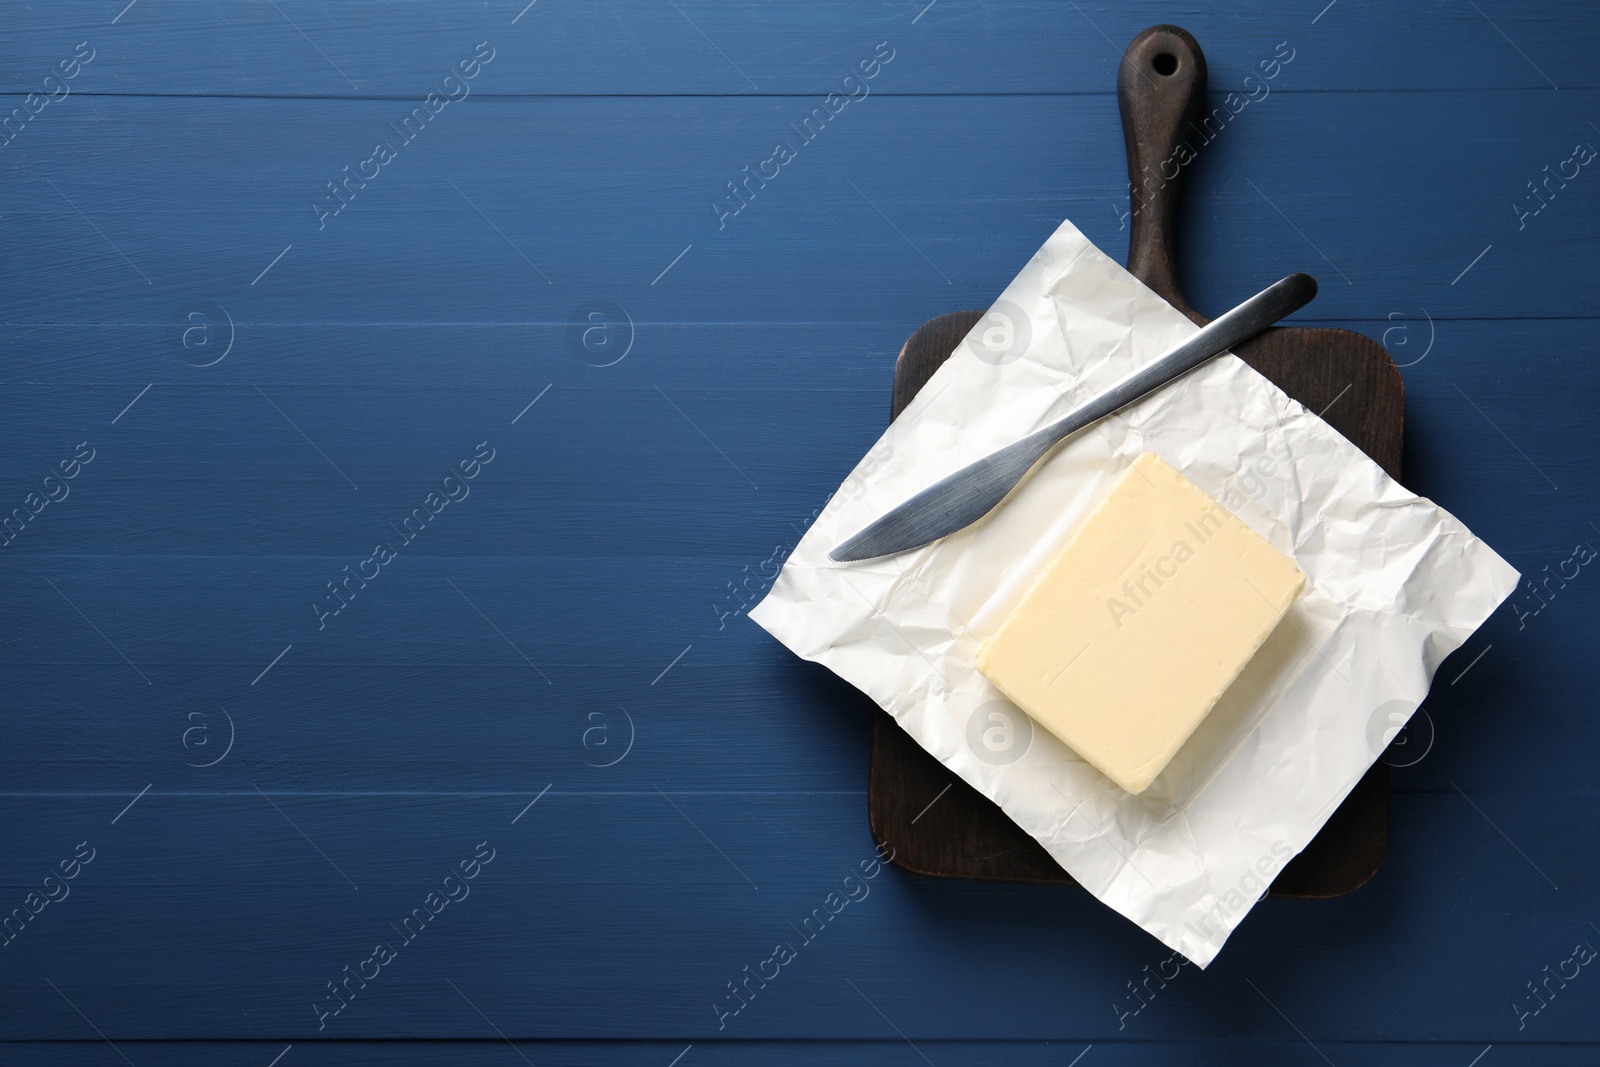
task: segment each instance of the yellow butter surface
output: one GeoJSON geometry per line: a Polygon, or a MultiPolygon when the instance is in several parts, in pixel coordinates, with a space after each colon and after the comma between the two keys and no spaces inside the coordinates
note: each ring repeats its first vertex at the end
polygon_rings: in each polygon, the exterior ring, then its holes
{"type": "Polygon", "coordinates": [[[1138,794],[1155,779],[1250,660],[1304,587],[1305,580],[1295,563],[1154,454],[1141,454],[1056,554],[995,633],[980,645],[976,664],[980,672],[1020,708],[1128,792],[1138,794]]]}

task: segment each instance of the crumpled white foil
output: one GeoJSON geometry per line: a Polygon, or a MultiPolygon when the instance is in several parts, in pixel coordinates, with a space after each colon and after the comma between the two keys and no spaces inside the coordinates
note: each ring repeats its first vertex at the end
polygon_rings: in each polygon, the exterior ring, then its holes
{"type": "MultiPolygon", "coordinates": [[[[767,597],[749,615],[799,656],[822,663],[871,696],[921,745],[1000,807],[1097,898],[1204,968],[1288,860],[1302,850],[1427,694],[1435,670],[1514,589],[1518,573],[1449,513],[1403,488],[1330,426],[1230,353],[1068,440],[984,521],[931,545],[889,558],[836,565],[826,555],[837,544],[930,483],[1042,426],[1197,330],[1189,320],[1097,249],[1069,221],[1055,232],[843,484],[792,553],[767,597]],[[1295,561],[1308,578],[1308,589],[1171,763],[1143,794],[1127,794],[1010,703],[977,672],[974,657],[1039,569],[1139,452],[1157,453],[1295,561]]],[[[1151,649],[1151,670],[1160,670],[1161,649],[1151,649]]]]}

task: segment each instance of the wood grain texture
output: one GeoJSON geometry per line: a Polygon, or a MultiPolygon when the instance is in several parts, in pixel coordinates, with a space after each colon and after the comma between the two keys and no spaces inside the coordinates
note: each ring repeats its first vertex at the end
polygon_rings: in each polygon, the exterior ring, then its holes
{"type": "MultiPolygon", "coordinates": [[[[393,668],[350,679],[352,692],[388,693],[414,725],[397,733],[395,707],[346,703],[337,660],[320,673],[275,670],[226,776],[181,770],[176,732],[183,723],[157,700],[145,705],[122,700],[113,654],[99,667],[79,662],[62,691],[105,696],[80,708],[39,701],[40,715],[17,724],[59,755],[105,753],[94,807],[41,796],[34,805],[7,797],[9,878],[24,889],[30,874],[54,861],[53,846],[91,836],[103,848],[107,885],[84,880],[9,952],[17,957],[8,996],[31,995],[30,974],[48,974],[81,1001],[78,987],[111,980],[87,1007],[114,1034],[241,1033],[232,1001],[214,988],[245,985],[262,1004],[259,1033],[296,1036],[305,978],[317,983],[320,964],[396,909],[403,913],[434,861],[449,863],[452,837],[482,833],[499,842],[483,820],[520,809],[521,797],[465,796],[451,804],[394,794],[395,783],[414,781],[426,762],[437,785],[457,795],[478,781],[512,790],[519,768],[535,787],[555,776],[586,792],[636,790],[637,799],[594,797],[599,806],[582,815],[557,793],[545,798],[552,822],[518,824],[539,831],[531,853],[507,852],[505,870],[519,870],[512,895],[483,913],[461,909],[483,936],[505,947],[489,957],[449,937],[424,974],[373,993],[371,1004],[382,1017],[351,1015],[358,1033],[391,1032],[389,1012],[411,1012],[446,991],[429,984],[441,969],[459,979],[453,960],[515,984],[529,1002],[550,1003],[544,972],[527,961],[591,953],[629,962],[591,975],[555,1013],[532,1015],[518,998],[486,1008],[501,1026],[548,1034],[555,1022],[611,1027],[610,1016],[595,1017],[584,1005],[629,1004],[634,1012],[650,1007],[641,1032],[677,1032],[704,1011],[708,1036],[715,1027],[701,985],[718,988],[791,919],[816,905],[832,880],[828,869],[858,860],[870,844],[865,839],[859,792],[833,801],[806,791],[777,806],[760,795],[724,793],[731,763],[748,763],[750,779],[793,775],[778,723],[750,723],[749,706],[789,708],[819,740],[826,731],[826,704],[837,704],[838,692],[807,697],[802,678],[774,676],[768,689],[751,688],[761,665],[709,672],[687,659],[656,690],[637,754],[615,768],[616,779],[579,766],[579,730],[590,723],[542,699],[496,712],[494,691],[452,685],[448,672],[420,686],[421,675],[393,668]],[[115,969],[164,961],[181,922],[186,947],[181,972],[216,973],[179,988],[159,983],[144,997],[138,972],[115,979],[115,969]],[[687,821],[680,820],[652,791],[652,782],[676,793],[685,775],[698,794],[675,802],[763,888],[742,906],[733,892],[745,885],[687,821]],[[356,894],[248,786],[263,785],[299,826],[363,886],[356,894]],[[145,747],[114,746],[103,725],[107,705],[123,709],[145,747]],[[160,769],[162,782],[113,828],[99,831],[148,779],[133,778],[160,769]],[[62,945],[117,944],[110,959],[88,952],[77,963],[59,955],[62,945]],[[259,931],[270,929],[294,936],[294,950],[263,952],[259,931]],[[750,703],[701,710],[713,693],[744,688],[750,703]],[[629,847],[602,860],[592,844],[624,835],[629,847]],[[192,1014],[164,1010],[174,999],[199,1006],[192,1014]],[[581,935],[562,941],[557,924],[578,925],[581,935]],[[708,959],[705,970],[686,974],[685,959],[708,959]],[[225,783],[239,799],[220,798],[206,791],[225,783]],[[97,834],[130,832],[124,843],[97,834]]],[[[1551,890],[1446,782],[1423,823],[1398,812],[1395,857],[1352,912],[1332,916],[1260,909],[1225,959],[1259,981],[1262,969],[1322,960],[1320,977],[1306,976],[1299,1009],[1328,982],[1352,983],[1375,967],[1398,969],[1463,928],[1497,933],[1478,939],[1472,957],[1500,961],[1534,957],[1539,944],[1563,934],[1571,914],[1538,910],[1505,925],[1498,912],[1508,900],[1536,899],[1551,890]],[[1424,907],[1431,920],[1421,924],[1405,902],[1437,897],[1441,877],[1451,886],[1477,865],[1498,870],[1498,889],[1466,911],[1424,907]],[[1357,938],[1344,967],[1329,975],[1330,943],[1357,938]],[[1396,908],[1408,916],[1408,936],[1397,938],[1396,908]]],[[[1119,968],[1131,971],[1160,957],[1126,924],[1085,898],[1083,905],[970,892],[960,882],[932,892],[909,886],[866,902],[820,975],[776,990],[743,1024],[765,1035],[782,1019],[804,1034],[816,1005],[833,1005],[825,977],[891,967],[897,982],[911,981],[907,953],[924,962],[924,995],[952,1007],[939,975],[957,960],[970,981],[999,985],[975,1015],[912,1025],[984,1031],[984,1016],[1029,980],[1052,998],[1081,995],[1086,1005],[1106,988],[1120,988],[1119,968]]],[[[1589,794],[1538,793],[1551,813],[1572,813],[1534,834],[1515,793],[1481,792],[1502,779],[1501,761],[1489,760],[1462,786],[1562,886],[1585,879],[1589,860],[1562,842],[1582,832],[1589,794]]],[[[1516,692],[1519,682],[1560,662],[1561,649],[1523,648],[1535,661],[1502,661],[1491,652],[1474,683],[1489,687],[1460,709],[1449,738],[1458,750],[1493,744],[1495,707],[1507,699],[1535,703],[1553,694],[1516,692]]],[[[1489,1026],[1500,1006],[1492,966],[1461,967],[1453,996],[1476,997],[1488,1041],[1502,1035],[1489,1026]]],[[[1388,1023],[1380,1002],[1353,1004],[1348,996],[1311,1015],[1324,1033],[1348,1033],[1347,1010],[1388,1023]]],[[[860,737],[836,712],[830,729],[841,736],[832,760],[860,775],[860,737]]],[[[1196,987],[1223,1014],[1244,1005],[1222,980],[1196,987]]],[[[1049,1005],[1029,1000],[1006,1014],[1013,1031],[1032,1016],[1050,1017],[1049,1005]]],[[[1441,989],[1437,1008],[1418,1007],[1444,1033],[1457,1009],[1441,989]]],[[[1532,759],[1547,722],[1510,741],[1532,759]]],[[[28,772],[43,788],[61,781],[46,764],[28,772]]],[[[1172,1023],[1182,1031],[1200,1017],[1185,1009],[1172,1023]]],[[[73,1016],[42,1015],[70,1035],[73,1016]]],[[[497,900],[496,882],[480,884],[481,899],[497,900]]],[[[831,761],[819,750],[808,762],[821,769],[831,761]]],[[[1094,1024],[1100,1013],[1085,1010],[1079,1024],[1094,1024]]]]}
{"type": "MultiPolygon", "coordinates": [[[[113,1039],[235,1038],[338,1041],[407,1036],[470,1038],[492,1033],[445,983],[450,978],[510,1037],[753,1041],[816,1038],[818,1011],[828,1011],[831,1040],[874,1040],[896,1035],[845,980],[854,981],[913,1041],[1291,1039],[1293,1035],[1244,980],[1255,981],[1313,1040],[1394,1041],[1393,984],[1369,978],[1399,972],[1470,928],[1476,941],[1460,966],[1439,972],[1404,1024],[1412,1038],[1520,1042],[1497,968],[1567,957],[1583,923],[1457,792],[1394,797],[1394,847],[1379,876],[1359,892],[1327,901],[1270,900],[1258,906],[1205,973],[1186,969],[1163,999],[1121,1026],[1113,1004],[1136,1005],[1124,985],[1172,954],[1089,895],[1048,886],[924,879],[888,868],[806,944],[793,930],[873,851],[860,797],[681,791],[672,780],[633,789],[573,781],[582,793],[553,789],[513,826],[510,822],[545,783],[515,795],[362,793],[347,782],[305,793],[256,779],[292,824],[234,771],[213,784],[199,775],[171,777],[109,826],[143,782],[119,795],[12,798],[8,870],[19,883],[55,862],[68,827],[98,849],[63,902],[49,905],[9,947],[1,1038],[37,1041],[94,1035],[43,979],[48,976],[113,1039]],[[320,1031],[311,1005],[328,994],[324,983],[370,954],[453,866],[486,839],[497,857],[342,1014],[320,1031]],[[799,957],[721,1029],[712,1005],[786,937],[799,957]],[[1465,893],[1473,869],[1496,872],[1495,893],[1465,893]],[[1557,904],[1506,913],[1516,898],[1557,904]]],[[[1543,797],[1560,814],[1536,824],[1519,815],[1515,791],[1464,783],[1475,802],[1512,833],[1563,892],[1592,876],[1592,858],[1563,849],[1586,826],[1585,792],[1543,797]]],[[[1593,1019],[1556,1001],[1538,1017],[1538,1041],[1588,1041],[1593,1019]]]]}
{"type": "MultiPolygon", "coordinates": [[[[887,359],[916,324],[953,308],[987,306],[1064,217],[1110,254],[1124,257],[1132,219],[1112,75],[1095,95],[873,96],[849,106],[807,145],[791,131],[819,97],[471,98],[448,107],[322,230],[312,207],[332,180],[369,158],[375,141],[410,109],[390,100],[73,96],[44,110],[0,155],[8,225],[30,259],[3,265],[17,324],[126,323],[130,355],[166,353],[166,328],[176,309],[205,299],[224,307],[238,324],[366,324],[392,332],[412,324],[564,324],[584,300],[611,299],[640,323],[895,323],[897,336],[876,354],[887,359]],[[711,204],[786,137],[798,156],[720,228],[711,204]],[[947,143],[985,145],[985,150],[950,154],[947,143]],[[118,158],[115,174],[81,161],[118,158]],[[288,244],[294,247],[258,283],[251,284],[288,244]]],[[[1517,93],[1275,93],[1236,116],[1193,165],[1177,255],[1189,298],[1198,308],[1224,308],[1282,276],[1285,257],[1313,269],[1323,291],[1298,317],[1369,322],[1374,333],[1433,320],[1590,317],[1600,314],[1600,294],[1579,271],[1550,275],[1548,261],[1583,263],[1600,237],[1600,182],[1581,174],[1520,228],[1512,203],[1536,204],[1525,184],[1567,159],[1600,109],[1600,90],[1575,90],[1517,105],[1517,93]],[[1451,284],[1488,245],[1494,246],[1457,284],[1451,284]]]]}
{"type": "Polygon", "coordinates": [[[677,0],[676,5],[637,0],[568,5],[498,0],[464,7],[449,0],[339,0],[275,0],[275,5],[220,5],[202,0],[142,1],[110,27],[122,4],[109,11],[29,0],[9,6],[13,63],[0,85],[25,90],[60,58],[60,50],[86,37],[115,58],[96,73],[91,91],[103,93],[339,97],[409,96],[457,62],[461,46],[487,39],[513,60],[476,91],[489,95],[742,95],[760,93],[826,93],[880,39],[917,46],[884,92],[942,94],[1101,93],[1115,76],[1119,47],[1144,27],[1162,21],[1215,26],[1210,48],[1232,86],[1282,41],[1309,46],[1289,90],[1552,89],[1541,70],[1564,90],[1599,86],[1582,33],[1563,33],[1574,13],[1550,1],[1483,8],[1455,0],[1424,8],[1338,6],[1313,23],[1321,4],[1295,14],[1243,7],[1220,17],[1200,0],[1062,4],[1050,0],[1017,0],[994,7],[922,0],[876,5],[827,0],[781,9],[759,0],[677,0]],[[1537,67],[1519,57],[1495,26],[1537,59],[1537,67]],[[271,55],[272,63],[253,61],[252,48],[271,55]]]}
{"type": "MultiPolygon", "coordinates": [[[[876,1063],[894,1067],[923,1067],[930,1061],[944,1067],[1059,1067],[1090,1046],[1088,1042],[978,1042],[919,1039],[914,1046],[898,1038],[867,1041],[813,1042],[744,1042],[504,1041],[491,1035],[479,1039],[428,1043],[342,1041],[335,1044],[300,1043],[288,1054],[307,1067],[433,1067],[441,1062],[508,1067],[555,1063],[568,1067],[663,1067],[682,1054],[681,1062],[730,1067],[756,1062],[777,1067],[828,1067],[840,1063],[876,1063]]],[[[1294,1063],[1309,1050],[1302,1040],[1243,1041],[1221,1038],[1211,1041],[1096,1043],[1096,1059],[1113,1067],[1149,1063],[1161,1058],[1197,1063],[1244,1061],[1255,1063],[1294,1063]]],[[[210,1067],[218,1063],[268,1061],[286,1046],[267,1042],[146,1042],[127,1050],[171,1067],[210,1067]]],[[[101,1067],[116,1055],[104,1042],[39,1042],[13,1045],[16,1067],[101,1067]]],[[[1369,1064],[1373,1067],[1413,1067],[1418,1061],[1414,1045],[1320,1041],[1317,1046],[1336,1061],[1369,1064]]],[[[1528,1049],[1499,1047],[1503,1063],[1579,1067],[1590,1063],[1588,1048],[1552,1045],[1528,1049]]],[[[1436,1042],[1429,1045],[1430,1064],[1467,1063],[1485,1048],[1480,1044],[1436,1042]]]]}
{"type": "Polygon", "coordinates": [[[817,1062],[1070,1064],[1195,1062],[1321,1062],[1296,1026],[1335,1062],[1435,1063],[1588,1062],[1600,1040],[1583,978],[1520,1027],[1510,1003],[1591,930],[1599,720],[1590,712],[1600,588],[1587,566],[1534,615],[1508,607],[1445,664],[1426,707],[1438,732],[1424,760],[1393,772],[1390,856],[1363,891],[1323,902],[1265,901],[1207,973],[1186,973],[1119,1026],[1130,983],[1168,954],[1094,900],[1050,886],[922,879],[889,869],[723,1030],[711,1003],[873,850],[862,807],[872,725],[832,674],[797,660],[744,617],[774,566],[881,431],[896,351],[916,324],[957,307],[986,307],[1063,217],[1120,257],[1132,223],[1114,85],[1122,44],[1152,22],[1181,22],[1207,44],[1214,107],[1286,43],[1296,54],[1190,167],[1176,262],[1193,307],[1213,311],[1308,263],[1324,292],[1291,326],[1353,328],[1393,351],[1406,380],[1405,484],[1439,501],[1527,574],[1552,573],[1597,533],[1600,298],[1591,282],[1600,190],[1587,165],[1520,228],[1512,205],[1595,131],[1597,13],[1549,1],[1414,6],[1127,4],[705,0],[344,2],[64,4],[32,0],[7,6],[6,114],[83,40],[97,57],[0,152],[0,514],[16,507],[84,439],[97,458],[0,553],[0,917],[86,838],[99,856],[0,956],[0,1063],[81,1063],[140,1063],[303,1063],[672,1063],[817,1062]],[[502,850],[471,893],[325,1032],[310,998],[485,837],[502,850]],[[499,455],[351,605],[319,631],[310,602],[480,440],[499,455]],[[479,40],[498,50],[474,84],[320,231],[311,204],[479,40]],[[883,40],[896,58],[722,229],[710,205],[883,40]],[[572,338],[575,315],[608,301],[634,346],[610,367],[572,338]],[[173,329],[209,305],[236,327],[228,357],[201,368],[173,329]],[[238,726],[234,749],[211,769],[193,766],[224,729],[223,708],[238,726]]]}

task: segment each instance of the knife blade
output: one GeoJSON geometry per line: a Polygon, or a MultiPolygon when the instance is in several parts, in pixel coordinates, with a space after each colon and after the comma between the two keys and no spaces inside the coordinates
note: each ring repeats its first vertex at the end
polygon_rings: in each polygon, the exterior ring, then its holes
{"type": "Polygon", "coordinates": [[[835,562],[850,562],[890,555],[920,547],[971,525],[998,505],[1038,461],[1065,438],[1152,393],[1309,303],[1316,295],[1317,283],[1309,274],[1294,273],[1274,283],[1052,423],[938,481],[897,506],[836,547],[828,556],[835,562]]]}

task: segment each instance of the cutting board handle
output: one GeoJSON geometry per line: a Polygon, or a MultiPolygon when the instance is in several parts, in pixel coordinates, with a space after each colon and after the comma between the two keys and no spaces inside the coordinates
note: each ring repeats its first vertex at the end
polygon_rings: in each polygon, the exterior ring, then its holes
{"type": "Polygon", "coordinates": [[[1208,321],[1190,307],[1178,284],[1175,262],[1178,193],[1185,170],[1205,141],[1194,122],[1206,98],[1207,68],[1205,56],[1192,34],[1173,25],[1156,25],[1139,33],[1125,51],[1118,75],[1118,97],[1125,139],[1130,186],[1131,223],[1128,270],[1197,323],[1208,321]]]}

